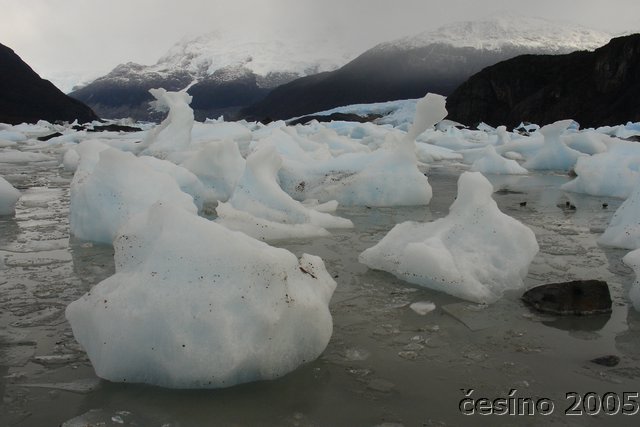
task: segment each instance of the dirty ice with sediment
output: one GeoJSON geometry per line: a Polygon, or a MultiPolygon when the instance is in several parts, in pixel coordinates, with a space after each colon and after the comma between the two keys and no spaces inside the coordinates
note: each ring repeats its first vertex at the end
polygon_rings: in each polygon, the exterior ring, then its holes
{"type": "MultiPolygon", "coordinates": [[[[0,181],[0,207],[5,217],[34,203],[15,169],[27,162],[54,164],[63,173],[75,173],[70,183],[69,234],[83,245],[112,245],[115,271],[68,304],[66,315],[76,338],[99,377],[112,381],[142,383],[174,388],[219,388],[252,381],[278,378],[320,357],[329,344],[334,325],[329,303],[340,287],[341,271],[331,271],[320,256],[289,251],[284,246],[361,232],[365,215],[385,215],[408,208],[434,213],[417,219],[399,217],[387,230],[379,230],[355,256],[373,272],[399,278],[401,286],[449,295],[469,302],[491,304],[531,287],[531,274],[549,254],[548,226],[532,219],[526,203],[506,208],[499,197],[522,198],[533,189],[551,185],[554,201],[541,194],[540,205],[557,215],[573,215],[589,236],[597,232],[600,244],[630,250],[640,248],[637,219],[640,215],[638,188],[640,150],[627,137],[640,134],[637,123],[597,129],[581,129],[572,120],[512,131],[483,125],[476,131],[445,120],[444,98],[430,94],[419,100],[356,106],[357,111],[384,111],[379,123],[330,122],[291,126],[281,120],[267,125],[251,122],[226,123],[222,119],[194,122],[188,94],[153,90],[157,107],[170,110],[166,120],[157,126],[146,125],[134,133],[105,132],[97,134],[42,122],[38,124],[1,127],[3,177],[0,181]],[[451,198],[444,202],[431,182],[451,175],[451,198]],[[42,143],[34,138],[59,130],[63,135],[42,143]],[[564,201],[579,204],[576,212],[564,211],[564,201]]],[[[414,312],[430,317],[439,308],[431,302],[413,301],[414,312]]],[[[637,307],[637,283],[624,293],[624,300],[637,307]]],[[[637,271],[637,254],[632,252],[623,262],[637,271]]],[[[11,267],[12,257],[5,246],[2,268],[11,267]]]]}

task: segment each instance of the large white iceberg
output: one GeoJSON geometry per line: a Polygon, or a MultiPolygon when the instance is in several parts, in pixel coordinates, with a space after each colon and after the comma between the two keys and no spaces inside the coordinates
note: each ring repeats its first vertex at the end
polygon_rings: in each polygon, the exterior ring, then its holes
{"type": "Polygon", "coordinates": [[[640,248],[640,181],[636,181],[635,188],[633,192],[618,209],[613,216],[607,228],[603,234],[598,240],[599,243],[604,245],[629,249],[636,249],[640,248]]]}
{"type": "Polygon", "coordinates": [[[493,188],[487,179],[477,172],[465,172],[459,177],[457,198],[451,206],[448,216],[429,223],[405,222],[397,225],[376,245],[366,250],[360,255],[359,260],[371,268],[387,271],[406,281],[450,294],[474,302],[489,303],[498,300],[506,289],[520,289],[531,262],[539,249],[534,233],[525,225],[501,212],[492,198],[493,188]]]}
{"type": "Polygon", "coordinates": [[[111,381],[143,383],[176,388],[218,388],[251,381],[277,378],[318,357],[324,350],[332,333],[332,321],[328,305],[336,284],[326,270],[322,260],[316,256],[304,255],[299,259],[287,250],[276,248],[170,205],[158,203],[127,223],[114,241],[116,273],[100,283],[67,307],[66,314],[77,340],[86,351],[98,376],[111,381]]]}
{"type": "Polygon", "coordinates": [[[471,171],[480,172],[486,174],[526,174],[529,172],[513,159],[507,159],[498,154],[492,145],[489,145],[484,148],[483,156],[474,161],[471,167],[471,171]]]}
{"type": "Polygon", "coordinates": [[[544,144],[537,153],[527,160],[523,165],[524,168],[531,170],[569,170],[573,168],[579,158],[586,155],[569,147],[561,140],[561,135],[573,124],[573,120],[562,120],[545,126],[540,129],[540,133],[544,136],[544,144]]]}
{"type": "Polygon", "coordinates": [[[353,228],[353,223],[349,220],[331,215],[305,206],[293,198],[281,189],[277,181],[277,174],[282,164],[282,160],[273,146],[264,145],[255,150],[247,159],[244,173],[228,203],[220,203],[217,208],[218,222],[232,229],[242,231],[256,238],[263,240],[279,239],[293,237],[307,237],[328,235],[326,228],[353,228]]]}
{"type": "Polygon", "coordinates": [[[192,172],[185,168],[169,161],[150,156],[141,156],[138,158],[156,171],[172,176],[182,191],[192,196],[194,204],[198,207],[198,211],[202,211],[204,204],[217,201],[217,194],[212,189],[205,186],[192,172]]]}
{"type": "Polygon", "coordinates": [[[610,146],[607,152],[599,153],[589,157],[582,157],[578,159],[575,170],[578,177],[560,187],[564,190],[596,196],[606,196],[622,198],[627,198],[633,191],[640,180],[640,143],[619,141],[610,146]]]}
{"type": "Polygon", "coordinates": [[[224,201],[228,200],[232,195],[239,180],[243,173],[245,166],[245,160],[241,155],[237,144],[231,140],[223,140],[221,141],[215,141],[199,144],[195,150],[186,155],[187,156],[181,164],[181,166],[187,169],[197,176],[201,182],[213,191],[213,198],[224,201]]]}
{"type": "Polygon", "coordinates": [[[13,187],[4,177],[0,176],[0,215],[13,215],[15,212],[15,206],[21,195],[20,191],[13,187]]]}
{"type": "Polygon", "coordinates": [[[176,182],[170,175],[158,172],[144,161],[131,154],[110,148],[98,152],[100,146],[90,145],[89,154],[98,156],[98,160],[93,167],[83,166],[83,157],[71,183],[70,225],[72,234],[81,239],[110,244],[117,233],[118,229],[136,214],[144,211],[159,200],[174,204],[189,212],[196,213],[197,209],[193,202],[193,198],[181,190],[176,182]]]}
{"type": "Polygon", "coordinates": [[[370,153],[354,152],[332,157],[322,160],[316,160],[323,151],[317,148],[314,152],[316,159],[311,158],[306,152],[300,153],[300,148],[290,147],[285,152],[280,144],[277,149],[285,159],[284,167],[280,174],[280,181],[285,191],[298,199],[316,199],[322,202],[337,200],[341,205],[352,206],[386,206],[419,205],[428,204],[432,196],[432,189],[426,176],[418,168],[418,160],[416,154],[416,138],[427,129],[432,127],[446,116],[445,101],[441,95],[428,94],[417,102],[414,123],[406,134],[388,131],[382,146],[370,153]]]}
{"type": "Polygon", "coordinates": [[[194,123],[194,116],[193,111],[189,106],[193,98],[186,91],[176,92],[170,92],[161,88],[148,90],[155,99],[151,104],[158,111],[168,111],[168,115],[160,125],[149,131],[140,148],[145,148],[144,153],[154,155],[160,157],[165,157],[174,152],[186,150],[191,142],[191,134],[194,123]]]}

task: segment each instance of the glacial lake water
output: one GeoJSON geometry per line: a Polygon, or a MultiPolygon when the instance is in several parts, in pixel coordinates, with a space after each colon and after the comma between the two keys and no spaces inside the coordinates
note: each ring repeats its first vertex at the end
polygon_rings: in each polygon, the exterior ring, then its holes
{"type": "Polygon", "coordinates": [[[520,301],[521,292],[513,292],[489,307],[467,303],[451,296],[410,285],[385,272],[371,270],[357,261],[359,253],[378,242],[395,224],[407,220],[430,221],[446,215],[456,193],[456,180],[465,166],[440,162],[427,171],[434,195],[430,206],[394,208],[340,208],[338,214],[353,220],[355,229],[334,231],[330,237],[277,242],[299,256],[304,252],[321,256],[338,284],[330,306],[334,323],[333,336],[323,356],[280,379],[215,390],[171,390],[142,385],[110,383],[97,378],[83,350],[76,343],[64,315],[65,306],[114,272],[112,248],[83,242],[70,237],[68,221],[70,175],[61,170],[57,159],[26,164],[0,164],[0,173],[23,192],[15,217],[0,217],[0,426],[165,426],[431,426],[540,425],[577,426],[594,425],[638,426],[640,416],[609,415],[601,411],[596,415],[566,416],[570,403],[565,393],[608,393],[640,392],[640,315],[628,303],[627,293],[634,279],[632,271],[620,262],[627,251],[601,247],[595,242],[622,200],[563,193],[558,187],[571,178],[551,173],[517,177],[489,177],[497,191],[493,195],[501,210],[533,228],[541,247],[524,282],[529,287],[549,282],[596,278],[608,281],[614,303],[612,316],[560,318],[535,314],[520,301]],[[458,405],[470,388],[474,399],[506,397],[512,389],[515,397],[546,398],[555,404],[552,414],[531,416],[463,415],[458,405]],[[410,309],[410,303],[431,300],[437,309],[423,316],[410,309]],[[589,360],[606,355],[620,356],[620,363],[613,368],[594,364],[589,360]],[[565,208],[566,200],[578,207],[575,211],[565,208]]]}

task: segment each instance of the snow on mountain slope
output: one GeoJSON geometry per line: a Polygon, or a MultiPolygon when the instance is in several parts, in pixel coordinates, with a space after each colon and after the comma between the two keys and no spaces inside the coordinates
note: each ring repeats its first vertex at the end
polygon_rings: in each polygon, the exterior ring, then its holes
{"type": "Polygon", "coordinates": [[[500,14],[485,20],[457,22],[445,25],[435,30],[423,32],[417,35],[403,38],[379,45],[380,48],[387,49],[391,48],[410,49],[420,48],[432,44],[446,44],[456,47],[468,47],[495,51],[510,47],[527,48],[533,51],[543,51],[551,53],[565,53],[578,50],[592,50],[605,44],[612,38],[612,34],[564,22],[551,21],[540,18],[519,16],[515,14],[500,14]]]}
{"type": "Polygon", "coordinates": [[[343,65],[354,57],[354,53],[346,50],[344,45],[334,43],[327,39],[313,40],[297,37],[286,37],[282,34],[275,33],[256,41],[250,34],[234,34],[213,32],[203,35],[184,39],[177,43],[154,65],[148,68],[149,71],[164,72],[175,70],[187,71],[198,77],[208,76],[221,69],[229,68],[234,69],[246,68],[258,76],[264,77],[270,74],[281,73],[293,74],[297,77],[333,70],[343,65]]]}

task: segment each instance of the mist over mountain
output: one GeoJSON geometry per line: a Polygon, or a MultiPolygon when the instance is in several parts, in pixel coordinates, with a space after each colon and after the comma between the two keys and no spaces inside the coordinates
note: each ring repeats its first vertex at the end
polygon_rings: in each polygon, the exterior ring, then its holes
{"type": "Polygon", "coordinates": [[[548,123],[564,119],[574,119],[584,127],[593,127],[640,121],[640,33],[613,39],[606,45],[592,52],[582,51],[564,55],[525,55],[502,62],[479,72],[459,87],[446,101],[450,119],[471,125],[481,121],[495,126],[502,125],[514,127],[524,121],[536,123],[548,123]]]}
{"type": "Polygon", "coordinates": [[[574,25],[506,14],[486,20],[452,23],[434,30],[380,44],[356,57],[338,44],[327,39],[313,40],[276,33],[267,39],[253,40],[250,34],[212,33],[184,39],[177,43],[153,65],[147,66],[133,63],[121,64],[108,74],[73,92],[71,96],[88,104],[104,118],[130,117],[140,120],[158,120],[159,116],[149,110],[149,88],[160,87],[173,91],[186,89],[193,97],[192,105],[197,120],[224,115],[228,118],[271,119],[289,118],[348,104],[374,102],[421,97],[428,92],[448,95],[470,76],[486,67],[518,55],[530,53],[558,54],[581,50],[593,50],[609,41],[611,34],[574,25]]]}
{"type": "Polygon", "coordinates": [[[161,87],[173,91],[187,89],[194,97],[193,105],[197,119],[232,113],[261,99],[275,87],[300,77],[336,69],[356,56],[325,39],[309,41],[304,38],[292,38],[276,32],[268,38],[253,41],[250,34],[241,34],[213,32],[208,34],[184,39],[177,43],[153,65],[148,66],[132,63],[121,64],[108,74],[74,91],[70,95],[89,104],[103,117],[115,118],[129,116],[139,120],[157,119],[147,106],[152,97],[147,91],[151,88],[161,87]]]}
{"type": "Polygon", "coordinates": [[[611,35],[603,32],[537,18],[527,18],[510,15],[501,15],[485,21],[460,22],[447,25],[436,30],[378,45],[336,71],[302,78],[277,88],[263,100],[243,110],[240,116],[255,119],[278,119],[294,117],[343,105],[420,97],[429,92],[448,95],[469,77],[486,67],[521,54],[558,54],[581,50],[592,50],[610,41],[611,35]]]}

